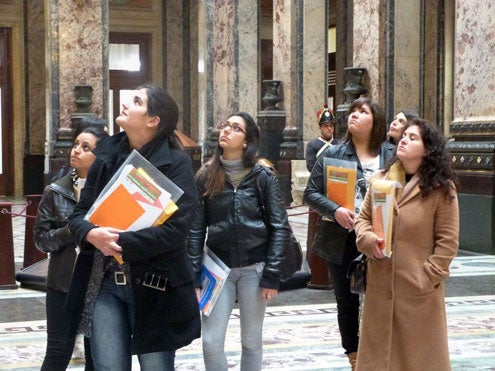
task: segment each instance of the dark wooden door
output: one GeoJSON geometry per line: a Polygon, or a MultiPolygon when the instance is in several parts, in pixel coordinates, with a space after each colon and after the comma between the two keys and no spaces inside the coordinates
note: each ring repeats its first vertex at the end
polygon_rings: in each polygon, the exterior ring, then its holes
{"type": "Polygon", "coordinates": [[[111,103],[114,117],[110,117],[113,127],[113,133],[117,133],[120,129],[115,123],[115,118],[118,117],[122,109],[122,103],[120,97],[122,91],[134,89],[140,85],[150,82],[151,61],[150,60],[150,43],[151,35],[146,33],[128,33],[112,32],[109,36],[110,44],[127,44],[139,46],[139,59],[140,65],[139,70],[126,70],[125,67],[121,69],[112,69],[112,65],[109,71],[110,89],[113,93],[113,100],[111,103]]]}
{"type": "Polygon", "coordinates": [[[14,195],[14,180],[13,129],[12,100],[11,71],[11,63],[12,59],[11,52],[11,29],[7,28],[0,28],[0,121],[0,132],[1,140],[0,144],[1,148],[0,153],[0,195],[5,195],[10,196],[14,195]]]}

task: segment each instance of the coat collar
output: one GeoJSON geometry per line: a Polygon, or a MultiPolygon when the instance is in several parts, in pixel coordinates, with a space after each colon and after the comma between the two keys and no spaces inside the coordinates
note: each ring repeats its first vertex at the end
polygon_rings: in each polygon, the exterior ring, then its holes
{"type": "Polygon", "coordinates": [[[415,174],[411,179],[409,182],[407,182],[400,197],[397,202],[398,206],[402,205],[420,193],[419,180],[419,175],[415,174]]]}
{"type": "Polygon", "coordinates": [[[74,200],[77,201],[77,199],[73,186],[71,172],[69,172],[69,173],[49,185],[49,188],[53,190],[55,192],[62,195],[63,196],[74,200]]]}
{"type": "MultiPolygon", "coordinates": [[[[125,132],[120,132],[110,137],[99,143],[99,144],[93,152],[97,158],[101,159],[108,166],[112,165],[116,160],[124,158],[124,159],[132,152],[129,146],[128,138],[125,132]]],[[[172,163],[168,138],[155,138],[142,147],[138,152],[157,168],[168,166],[172,163]]]]}

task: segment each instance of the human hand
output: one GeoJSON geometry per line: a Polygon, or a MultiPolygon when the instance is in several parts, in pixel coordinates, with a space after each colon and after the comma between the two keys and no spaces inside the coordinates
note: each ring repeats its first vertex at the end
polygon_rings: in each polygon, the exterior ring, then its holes
{"type": "Polygon", "coordinates": [[[375,243],[373,254],[375,258],[380,259],[384,258],[385,256],[382,252],[382,250],[384,246],[384,239],[379,237],[377,237],[375,243]]]}
{"type": "Polygon", "coordinates": [[[201,290],[200,288],[197,288],[195,289],[198,302],[198,303],[200,302],[201,290]]]}
{"type": "Polygon", "coordinates": [[[122,248],[117,243],[121,230],[113,228],[101,227],[96,227],[98,228],[91,229],[86,236],[86,241],[90,243],[102,252],[106,256],[113,256],[117,255],[121,256],[122,248]]]}
{"type": "Polygon", "coordinates": [[[351,230],[354,228],[355,214],[354,212],[350,210],[343,207],[340,207],[335,210],[334,217],[335,221],[337,221],[342,227],[346,229],[351,230]]]}
{"type": "Polygon", "coordinates": [[[274,299],[277,295],[278,294],[278,290],[274,289],[263,288],[261,294],[262,298],[268,301],[270,301],[274,299]]]}

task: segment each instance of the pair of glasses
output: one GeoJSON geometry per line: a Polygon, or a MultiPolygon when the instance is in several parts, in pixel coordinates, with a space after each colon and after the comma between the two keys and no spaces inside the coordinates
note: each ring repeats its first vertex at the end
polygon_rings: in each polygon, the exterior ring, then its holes
{"type": "Polygon", "coordinates": [[[231,123],[227,121],[216,124],[216,128],[219,130],[224,130],[228,128],[234,132],[239,133],[246,133],[244,129],[237,123],[231,123]]]}

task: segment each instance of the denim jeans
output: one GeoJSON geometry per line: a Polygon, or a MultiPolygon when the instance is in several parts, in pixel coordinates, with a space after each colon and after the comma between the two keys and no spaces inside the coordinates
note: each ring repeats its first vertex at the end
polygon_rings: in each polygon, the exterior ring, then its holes
{"type": "Polygon", "coordinates": [[[232,310],[237,298],[240,314],[241,336],[242,351],[241,356],[241,371],[261,371],[263,353],[262,348],[262,329],[266,306],[266,302],[261,296],[261,289],[259,285],[264,263],[257,264],[240,268],[232,268],[227,280],[213,309],[209,316],[202,315],[202,333],[203,353],[206,371],[224,371],[228,369],[224,347],[227,327],[232,310]]]}
{"type": "Polygon", "coordinates": [[[358,254],[356,248],[351,246],[347,246],[344,256],[343,261],[341,265],[334,264],[327,261],[327,267],[332,278],[337,305],[337,315],[342,344],[346,354],[356,352],[358,348],[359,338],[359,295],[351,293],[350,288],[350,281],[347,277],[347,270],[350,263],[358,254]]]}
{"type": "MultiPolygon", "coordinates": [[[[130,371],[132,367],[131,338],[133,327],[133,321],[134,305],[131,288],[127,285],[115,285],[113,272],[106,272],[95,304],[92,321],[91,348],[95,369],[99,371],[130,371]]],[[[167,371],[174,371],[174,365],[175,351],[165,352],[138,354],[141,370],[146,371],[162,370],[167,371]]]]}

